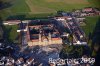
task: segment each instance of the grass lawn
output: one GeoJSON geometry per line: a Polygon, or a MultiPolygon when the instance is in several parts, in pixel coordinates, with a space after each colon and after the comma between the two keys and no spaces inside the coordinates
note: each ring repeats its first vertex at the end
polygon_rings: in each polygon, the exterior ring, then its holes
{"type": "Polygon", "coordinates": [[[88,1],[92,6],[100,8],[100,0],[88,0],[88,1]]]}
{"type": "Polygon", "coordinates": [[[30,13],[30,9],[26,3],[25,0],[9,0],[12,2],[8,2],[12,5],[8,7],[1,10],[0,11],[0,18],[1,16],[4,20],[5,19],[10,16],[15,15],[19,15],[28,14],[29,11],[30,13]]]}
{"type": "Polygon", "coordinates": [[[88,37],[89,33],[92,33],[95,28],[97,21],[98,23],[99,16],[95,16],[91,17],[86,17],[86,26],[82,26],[83,31],[85,32],[88,37]]]}
{"type": "Polygon", "coordinates": [[[17,25],[6,25],[5,27],[5,31],[8,39],[11,41],[15,41],[18,36],[18,35],[17,31],[18,27],[17,25]]]}

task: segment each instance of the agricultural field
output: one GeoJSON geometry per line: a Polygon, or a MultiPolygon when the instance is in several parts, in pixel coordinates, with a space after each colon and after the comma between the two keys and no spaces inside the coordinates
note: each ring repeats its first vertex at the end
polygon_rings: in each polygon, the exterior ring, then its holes
{"type": "Polygon", "coordinates": [[[70,11],[74,9],[80,9],[81,8],[93,6],[94,7],[98,7],[98,2],[100,2],[100,0],[95,1],[97,0],[4,0],[7,1],[9,4],[8,5],[6,4],[8,6],[2,9],[0,9],[0,17],[4,18],[5,19],[10,16],[17,15],[27,15],[42,14],[46,14],[44,13],[48,14],[55,13],[58,11],[62,11],[60,10],[65,11],[70,11]]]}
{"type": "Polygon", "coordinates": [[[29,7],[31,11],[31,12],[36,13],[41,12],[39,13],[44,12],[50,12],[48,13],[53,12],[55,12],[59,10],[67,11],[71,10],[75,8],[78,8],[86,6],[89,4],[87,1],[81,0],[80,1],[83,1],[81,3],[78,1],[80,0],[72,0],[74,1],[66,0],[26,0],[26,2],[29,7]]]}

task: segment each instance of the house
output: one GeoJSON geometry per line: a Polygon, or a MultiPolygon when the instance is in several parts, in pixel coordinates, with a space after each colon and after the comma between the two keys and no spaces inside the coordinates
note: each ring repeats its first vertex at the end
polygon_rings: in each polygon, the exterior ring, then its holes
{"type": "Polygon", "coordinates": [[[33,63],[34,59],[30,57],[28,60],[26,60],[27,65],[31,65],[33,63]]]}
{"type": "Polygon", "coordinates": [[[24,58],[20,57],[22,58],[18,58],[16,62],[14,63],[19,66],[19,65],[23,65],[24,63],[24,58]]]}
{"type": "Polygon", "coordinates": [[[88,15],[85,13],[81,13],[80,16],[83,17],[88,15]]]}
{"type": "Polygon", "coordinates": [[[87,13],[95,11],[94,10],[94,9],[90,7],[82,9],[82,12],[87,12],[87,13]]]}
{"type": "Polygon", "coordinates": [[[75,19],[79,22],[82,22],[86,19],[83,17],[79,17],[75,19]]]}

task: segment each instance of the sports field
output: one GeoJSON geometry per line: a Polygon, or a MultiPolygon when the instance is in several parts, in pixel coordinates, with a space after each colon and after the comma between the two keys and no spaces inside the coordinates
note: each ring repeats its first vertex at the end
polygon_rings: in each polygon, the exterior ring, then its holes
{"type": "MultiPolygon", "coordinates": [[[[9,17],[11,15],[25,15],[23,14],[28,15],[36,14],[47,13],[54,13],[60,10],[67,11],[71,11],[73,9],[78,9],[86,7],[93,6],[95,7],[97,5],[94,5],[99,3],[95,2],[95,0],[6,0],[12,5],[8,7],[1,10],[0,11],[0,16],[4,18],[9,17]]],[[[96,0],[98,1],[100,0],[96,0]]]]}

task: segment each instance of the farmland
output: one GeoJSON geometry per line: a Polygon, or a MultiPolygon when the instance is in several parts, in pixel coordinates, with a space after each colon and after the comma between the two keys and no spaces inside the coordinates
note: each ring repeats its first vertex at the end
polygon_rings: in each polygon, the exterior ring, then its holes
{"type": "MultiPolygon", "coordinates": [[[[34,13],[38,13],[38,12],[54,12],[59,10],[64,10],[65,11],[71,10],[75,8],[80,8],[80,7],[83,7],[88,5],[88,2],[84,1],[83,2],[79,3],[79,1],[78,0],[74,0],[74,1],[66,1],[66,0],[63,0],[63,1],[62,0],[26,0],[27,3],[30,3],[30,4],[28,4],[29,5],[29,7],[31,9],[31,11],[33,11],[34,13]],[[36,9],[33,9],[33,8],[36,8],[36,9]],[[32,7],[32,6],[34,6],[32,7]],[[32,4],[32,5],[31,4],[32,4]],[[31,6],[30,5],[31,5],[31,6]],[[33,10],[32,9],[33,9],[33,10]]],[[[82,1],[82,0],[81,1],[82,1]]]]}
{"type": "Polygon", "coordinates": [[[56,13],[56,12],[61,10],[64,11],[70,11],[74,9],[80,9],[81,8],[93,6],[94,7],[98,5],[99,0],[97,0],[97,2],[94,0],[90,1],[92,0],[72,0],[74,1],[70,0],[13,0],[15,1],[11,0],[6,0],[4,1],[8,1],[10,5],[9,7],[5,8],[0,10],[0,16],[5,19],[10,16],[17,15],[28,15],[41,14],[46,13],[47,14],[56,13]]]}

